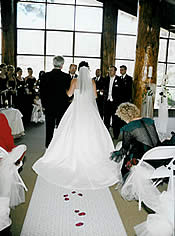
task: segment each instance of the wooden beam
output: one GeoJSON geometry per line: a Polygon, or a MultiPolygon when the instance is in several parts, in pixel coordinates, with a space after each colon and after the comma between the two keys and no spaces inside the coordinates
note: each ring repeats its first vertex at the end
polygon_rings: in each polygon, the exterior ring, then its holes
{"type": "Polygon", "coordinates": [[[145,85],[144,79],[148,80],[148,71],[150,66],[153,66],[152,81],[154,83],[156,83],[157,73],[158,51],[159,49],[160,20],[159,13],[159,4],[157,4],[157,1],[147,0],[139,0],[138,19],[138,30],[136,48],[136,57],[134,75],[134,95],[133,99],[135,104],[141,109],[142,101],[142,95],[144,91],[145,85]]]}
{"type": "Polygon", "coordinates": [[[110,65],[115,65],[115,61],[116,43],[117,23],[118,10],[109,2],[105,2],[103,8],[103,26],[102,41],[101,46],[102,44],[101,53],[101,57],[102,65],[101,63],[102,72],[103,76],[106,76],[108,69],[110,65]]]}
{"type": "Polygon", "coordinates": [[[16,66],[16,22],[16,1],[14,0],[4,0],[6,1],[1,1],[1,14],[2,34],[2,62],[16,66]]]}

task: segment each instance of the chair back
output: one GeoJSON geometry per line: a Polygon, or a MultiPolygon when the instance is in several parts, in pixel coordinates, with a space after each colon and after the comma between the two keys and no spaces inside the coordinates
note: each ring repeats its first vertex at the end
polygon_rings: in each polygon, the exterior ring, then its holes
{"type": "Polygon", "coordinates": [[[175,146],[158,146],[160,147],[155,147],[151,149],[144,154],[142,158],[139,162],[138,165],[141,165],[142,162],[148,160],[161,160],[166,159],[175,158],[175,146]]]}
{"type": "Polygon", "coordinates": [[[0,147],[0,159],[3,159],[7,157],[8,155],[8,153],[4,148],[0,147]]]}
{"type": "MultiPolygon", "coordinates": [[[[168,169],[168,164],[172,163],[175,158],[175,146],[158,146],[160,147],[155,147],[146,152],[141,159],[137,165],[138,166],[140,166],[141,165],[143,161],[152,160],[162,160],[162,166],[163,165],[167,165],[166,166],[168,169]],[[166,160],[167,158],[168,162],[169,163],[163,162],[163,160],[166,160]],[[168,160],[169,158],[170,160],[168,160]]],[[[138,196],[139,200],[139,210],[141,210],[141,200],[140,196],[138,196]]],[[[154,183],[155,188],[162,180],[159,181],[154,183]]],[[[152,178],[152,176],[149,177],[152,178]]]]}

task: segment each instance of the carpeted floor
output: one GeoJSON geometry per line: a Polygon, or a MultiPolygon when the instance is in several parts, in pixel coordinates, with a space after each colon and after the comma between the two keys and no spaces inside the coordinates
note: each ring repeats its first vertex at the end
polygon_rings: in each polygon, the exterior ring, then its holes
{"type": "Polygon", "coordinates": [[[66,189],[47,182],[41,177],[38,176],[29,206],[22,230],[21,236],[41,236],[45,235],[52,236],[95,236],[107,236],[105,235],[115,236],[116,234],[126,236],[126,233],[117,209],[114,202],[109,188],[94,190],[86,190],[66,189]]]}
{"type": "MultiPolygon", "coordinates": [[[[20,173],[29,191],[26,194],[26,202],[17,207],[13,210],[11,210],[11,214],[12,224],[10,230],[12,236],[20,236],[20,234],[25,217],[36,180],[36,175],[32,169],[33,163],[41,156],[42,156],[45,150],[44,144],[45,138],[45,124],[30,124],[25,127],[25,131],[26,135],[22,138],[14,141],[17,144],[22,144],[22,143],[26,144],[28,148],[25,157],[25,159],[22,171],[20,173]]],[[[136,225],[144,221],[147,216],[147,212],[143,209],[140,211],[138,211],[138,204],[136,201],[128,202],[122,199],[118,191],[115,190],[114,186],[110,188],[115,203],[117,207],[125,229],[128,236],[134,236],[135,234],[133,228],[136,225]]],[[[119,235],[116,231],[116,236],[122,236],[124,235],[119,235]]],[[[1,235],[11,235],[6,233],[7,234],[0,234],[1,235]]]]}

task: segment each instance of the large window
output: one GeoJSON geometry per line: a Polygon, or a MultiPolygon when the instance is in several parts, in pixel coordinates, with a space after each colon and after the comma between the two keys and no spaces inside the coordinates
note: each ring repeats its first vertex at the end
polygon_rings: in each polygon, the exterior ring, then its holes
{"type": "Polygon", "coordinates": [[[161,87],[162,84],[164,79],[164,75],[167,74],[168,76],[167,86],[168,94],[167,93],[168,99],[168,104],[169,108],[175,108],[175,58],[174,54],[175,46],[175,34],[161,28],[160,33],[160,38],[159,53],[158,60],[157,79],[157,87],[155,104],[155,108],[159,107],[160,93],[162,88],[161,87]]]}
{"type": "Polygon", "coordinates": [[[88,60],[90,67],[92,76],[94,76],[96,69],[100,67],[101,36],[102,34],[102,24],[103,4],[95,0],[22,0],[18,2],[17,9],[17,61],[17,65],[22,67],[24,71],[24,77],[27,72],[27,67],[33,67],[34,74],[37,78],[40,70],[50,70],[53,68],[52,63],[52,59],[54,55],[63,55],[65,59],[63,70],[68,73],[69,64],[74,63],[78,64],[83,60],[88,60]]]}
{"type": "MultiPolygon", "coordinates": [[[[133,76],[134,68],[135,57],[136,41],[137,23],[137,19],[136,17],[119,10],[118,13],[117,35],[116,40],[116,62],[115,64],[117,68],[118,68],[122,65],[126,65],[127,67],[127,73],[132,76],[133,76]]],[[[118,69],[117,71],[118,75],[120,74],[120,70],[118,69]]]]}
{"type": "MultiPolygon", "coordinates": [[[[168,82],[167,86],[168,92],[168,102],[169,108],[175,108],[175,56],[174,52],[175,48],[175,34],[161,28],[160,32],[159,49],[158,61],[157,74],[157,87],[155,103],[155,108],[159,108],[159,103],[160,97],[159,93],[161,92],[161,86],[165,73],[168,75],[168,82]]],[[[127,66],[128,70],[127,70],[129,75],[133,76],[135,63],[136,38],[137,30],[137,18],[124,12],[120,11],[118,13],[117,35],[116,40],[116,61],[115,66],[118,68],[123,64],[127,66]]],[[[119,72],[119,68],[117,72],[119,76],[120,70],[119,72]]]]}

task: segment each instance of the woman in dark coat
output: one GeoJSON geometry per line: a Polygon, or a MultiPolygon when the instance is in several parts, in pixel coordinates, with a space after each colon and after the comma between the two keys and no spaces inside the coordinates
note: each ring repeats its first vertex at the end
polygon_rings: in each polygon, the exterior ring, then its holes
{"type": "Polygon", "coordinates": [[[149,150],[150,149],[160,144],[160,142],[156,128],[154,122],[155,121],[150,118],[143,118],[140,116],[140,112],[138,108],[133,104],[129,103],[122,103],[118,108],[116,112],[117,117],[118,116],[127,123],[126,125],[121,128],[119,137],[122,141],[122,145],[121,149],[112,153],[111,158],[113,160],[119,163],[123,158],[125,158],[124,159],[121,171],[123,177],[126,177],[128,173],[130,168],[133,164],[137,164],[138,160],[142,158],[143,154],[149,150]]]}

